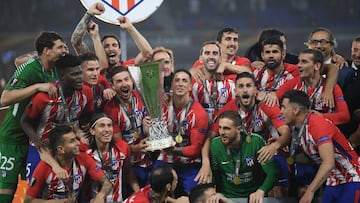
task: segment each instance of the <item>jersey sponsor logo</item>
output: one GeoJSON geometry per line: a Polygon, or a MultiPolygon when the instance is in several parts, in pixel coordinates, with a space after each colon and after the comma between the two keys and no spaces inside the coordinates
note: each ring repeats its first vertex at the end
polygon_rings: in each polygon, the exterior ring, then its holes
{"type": "Polygon", "coordinates": [[[144,1],[142,0],[102,0],[102,2],[108,5],[113,9],[120,14],[124,16],[127,14],[142,2],[144,1]]]}

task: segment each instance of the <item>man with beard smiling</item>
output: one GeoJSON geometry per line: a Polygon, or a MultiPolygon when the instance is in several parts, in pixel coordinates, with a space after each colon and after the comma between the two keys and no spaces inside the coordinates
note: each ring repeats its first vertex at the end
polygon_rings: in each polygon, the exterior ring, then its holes
{"type": "MultiPolygon", "coordinates": [[[[52,157],[48,147],[48,133],[57,126],[72,125],[75,131],[79,129],[78,120],[81,114],[88,113],[93,111],[93,96],[90,88],[86,86],[83,86],[82,75],[82,71],[80,65],[80,59],[76,56],[69,54],[64,55],[55,64],[57,68],[59,76],[59,82],[53,85],[56,87],[59,97],[55,98],[51,98],[49,94],[41,92],[37,93],[26,107],[21,119],[21,125],[26,134],[28,135],[31,141],[29,148],[27,160],[27,166],[30,170],[26,178],[30,178],[34,169],[40,160],[40,158],[51,166],[54,172],[59,172],[61,169],[54,158],[52,157]]],[[[57,177],[60,178],[67,178],[66,177],[57,177]]]]}
{"type": "Polygon", "coordinates": [[[199,58],[203,65],[204,63],[204,68],[200,68],[206,77],[204,83],[194,82],[192,86],[192,97],[202,105],[205,110],[208,114],[209,123],[211,124],[215,115],[216,115],[218,110],[231,100],[235,98],[235,94],[234,89],[235,89],[235,85],[233,81],[228,79],[220,80],[216,79],[216,72],[219,67],[221,58],[221,54],[219,45],[214,41],[207,41],[204,42],[200,51],[200,56],[199,58]]]}
{"type": "MultiPolygon", "coordinates": [[[[284,50],[283,42],[279,39],[275,38],[269,38],[263,42],[262,47],[262,51],[261,55],[265,64],[263,68],[253,70],[256,80],[259,91],[259,99],[262,100],[264,98],[267,104],[272,106],[273,105],[278,104],[278,98],[275,91],[279,89],[282,85],[291,80],[299,76],[299,71],[297,65],[285,63],[283,61],[286,54],[284,50]]],[[[328,65],[323,68],[322,72],[327,71],[327,85],[321,96],[324,102],[324,104],[332,108],[334,107],[333,95],[332,93],[333,89],[336,84],[337,70],[332,67],[336,65],[328,65]]]]}
{"type": "Polygon", "coordinates": [[[266,145],[266,141],[260,136],[254,133],[248,134],[242,130],[243,126],[241,116],[235,111],[224,111],[218,116],[219,124],[219,137],[214,138],[211,142],[211,146],[210,148],[212,160],[212,167],[215,183],[217,187],[217,191],[224,194],[228,198],[237,198],[242,197],[249,198],[249,203],[261,203],[265,195],[272,187],[276,180],[277,166],[272,158],[268,162],[264,163],[259,162],[258,157],[259,156],[258,151],[266,145]]]}
{"type": "Polygon", "coordinates": [[[120,137],[128,143],[130,147],[132,156],[131,158],[133,167],[137,177],[140,187],[145,186],[148,182],[148,175],[152,168],[152,162],[150,157],[150,153],[145,151],[145,148],[149,146],[146,144],[148,133],[148,129],[143,124],[146,114],[145,106],[143,104],[138,91],[134,90],[134,82],[127,68],[121,67],[115,67],[110,74],[111,78],[111,85],[116,93],[115,97],[107,102],[104,108],[104,113],[107,113],[112,119],[114,124],[113,129],[114,137],[120,137]]]}
{"type": "MultiPolygon", "coordinates": [[[[239,45],[239,34],[234,28],[226,27],[219,31],[217,35],[216,40],[219,44],[221,48],[221,60],[220,66],[217,72],[224,74],[225,79],[230,79],[235,81],[236,75],[241,72],[250,72],[250,60],[245,57],[241,57],[236,55],[238,51],[239,45]]],[[[190,71],[192,75],[197,82],[203,82],[204,78],[203,73],[199,70],[197,68],[205,66],[199,58],[194,64],[190,71]]]]}

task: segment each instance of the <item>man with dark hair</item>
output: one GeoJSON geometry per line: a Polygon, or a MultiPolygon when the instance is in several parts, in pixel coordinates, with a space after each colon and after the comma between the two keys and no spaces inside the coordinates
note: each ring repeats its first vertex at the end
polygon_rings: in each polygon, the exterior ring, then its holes
{"type": "Polygon", "coordinates": [[[97,56],[93,53],[88,52],[81,55],[80,56],[82,72],[83,80],[84,85],[85,85],[91,88],[94,96],[94,108],[95,112],[102,112],[105,104],[105,100],[109,100],[115,96],[115,91],[111,88],[109,83],[105,77],[101,74],[100,73],[99,60],[97,56]]]}
{"type": "Polygon", "coordinates": [[[326,179],[326,184],[324,192],[322,196],[322,202],[359,202],[360,198],[358,194],[360,193],[360,158],[356,153],[344,136],[336,127],[332,122],[320,115],[314,113],[310,111],[310,107],[311,103],[306,93],[298,90],[292,90],[285,93],[282,100],[281,111],[285,118],[286,124],[294,126],[294,131],[290,151],[291,156],[288,160],[292,159],[297,162],[294,155],[296,150],[300,148],[319,166],[319,168],[314,178],[300,199],[300,203],[312,201],[314,194],[323,184],[326,179]]]}
{"type": "MultiPolygon", "coordinates": [[[[57,163],[50,153],[47,145],[49,132],[57,126],[72,125],[77,130],[79,130],[78,121],[81,114],[88,113],[93,111],[93,96],[90,88],[83,86],[82,75],[82,71],[80,65],[80,59],[76,56],[70,54],[66,54],[58,59],[55,64],[57,68],[59,76],[59,82],[52,84],[56,87],[59,97],[55,99],[51,98],[49,94],[42,92],[36,93],[26,108],[21,119],[21,125],[30,139],[30,143],[27,161],[27,166],[28,170],[27,178],[30,178],[36,166],[41,159],[52,167],[55,173],[62,169],[59,168],[57,163]]],[[[57,177],[60,178],[67,178],[65,177],[57,177]]]]}
{"type": "MultiPolygon", "coordinates": [[[[218,71],[219,72],[224,74],[225,79],[230,79],[234,81],[236,74],[246,71],[246,72],[250,72],[250,62],[248,58],[242,57],[236,55],[238,51],[239,45],[239,35],[237,31],[233,28],[224,28],[219,31],[217,35],[216,40],[219,44],[221,48],[221,62],[220,67],[218,71]]],[[[190,71],[195,80],[199,82],[203,82],[203,74],[196,69],[199,67],[203,67],[204,65],[201,60],[197,60],[194,64],[190,71]]]]}
{"type": "Polygon", "coordinates": [[[220,46],[214,41],[207,41],[203,43],[201,50],[199,58],[205,67],[199,68],[203,73],[206,79],[202,83],[194,81],[192,85],[192,98],[193,98],[200,103],[208,114],[208,118],[210,125],[213,121],[213,119],[218,111],[222,107],[231,100],[235,98],[235,85],[233,81],[229,79],[220,79],[216,78],[216,72],[219,68],[220,64],[221,56],[220,46]]]}
{"type": "Polygon", "coordinates": [[[143,121],[146,115],[146,110],[139,93],[134,87],[134,82],[128,69],[123,67],[114,67],[110,73],[111,83],[112,88],[115,90],[116,94],[112,99],[107,102],[104,108],[104,113],[106,113],[112,118],[114,125],[114,137],[118,137],[124,139],[129,145],[131,150],[131,154],[132,165],[136,174],[140,187],[145,186],[148,182],[148,175],[151,170],[153,163],[150,156],[150,153],[145,151],[145,148],[149,146],[146,143],[148,135],[148,129],[143,127],[143,121]]]}
{"type": "Polygon", "coordinates": [[[333,90],[333,96],[335,99],[335,107],[331,108],[323,104],[321,97],[322,92],[325,91],[326,82],[324,78],[321,76],[320,71],[323,65],[324,59],[322,54],[319,50],[315,49],[305,49],[300,52],[299,57],[299,61],[298,68],[299,66],[300,77],[297,77],[293,80],[284,84],[284,85],[280,87],[276,93],[279,99],[287,91],[293,89],[301,90],[307,93],[310,99],[311,103],[311,109],[324,114],[322,115],[332,121],[336,125],[345,124],[350,120],[350,116],[346,102],[345,102],[343,94],[339,85],[336,84],[333,90]]]}
{"type": "Polygon", "coordinates": [[[239,114],[235,111],[224,111],[218,116],[219,126],[219,137],[214,138],[211,142],[210,150],[211,152],[211,163],[214,176],[213,180],[217,186],[217,191],[222,193],[228,198],[237,198],[242,197],[249,198],[249,203],[261,202],[267,192],[269,192],[276,180],[277,174],[277,166],[272,157],[267,163],[258,162],[259,150],[266,145],[266,141],[259,135],[254,133],[244,133],[242,130],[243,126],[243,122],[239,114]]]}
{"type": "Polygon", "coordinates": [[[216,193],[216,189],[214,184],[212,183],[207,183],[203,184],[200,184],[192,188],[189,194],[189,202],[192,203],[205,203],[209,202],[218,203],[230,203],[234,202],[230,200],[225,197],[220,193],[216,193]]]}
{"type": "Polygon", "coordinates": [[[68,179],[62,180],[55,176],[55,174],[49,165],[42,161],[37,166],[31,179],[29,182],[24,202],[27,203],[43,200],[49,200],[56,199],[61,200],[64,202],[77,202],[78,200],[79,192],[87,175],[95,181],[98,181],[102,186],[101,190],[93,200],[93,202],[105,202],[106,195],[109,194],[113,187],[110,181],[106,177],[101,169],[97,167],[95,161],[88,155],[84,152],[80,152],[79,145],[81,144],[70,126],[62,126],[60,127],[56,127],[49,135],[49,145],[53,157],[56,157],[56,162],[67,171],[71,175],[68,179]]]}
{"type": "Polygon", "coordinates": [[[58,78],[57,72],[54,67],[55,62],[59,57],[67,52],[64,41],[60,35],[54,32],[41,32],[35,41],[35,46],[39,56],[25,63],[18,67],[9,83],[6,85],[5,89],[2,93],[1,100],[1,104],[5,106],[10,105],[3,123],[0,129],[0,148],[1,158],[0,163],[5,167],[2,171],[3,176],[0,176],[0,202],[9,203],[12,201],[18,182],[18,175],[22,173],[22,178],[25,178],[25,170],[26,156],[28,148],[28,139],[20,125],[20,120],[26,106],[29,102],[32,95],[37,92],[46,92],[53,98],[57,98],[56,89],[50,82],[55,82],[58,78]]]}
{"type": "Polygon", "coordinates": [[[208,122],[208,117],[205,111],[202,107],[200,103],[191,99],[190,94],[192,83],[191,74],[186,70],[180,69],[174,72],[174,77],[172,81],[172,87],[173,93],[172,100],[169,105],[163,105],[163,111],[165,115],[165,121],[168,127],[168,132],[172,135],[176,142],[175,146],[171,148],[161,150],[158,158],[154,165],[155,166],[168,164],[173,166],[179,176],[180,183],[185,193],[188,193],[192,187],[197,184],[194,179],[200,168],[201,154],[200,155],[201,149],[207,136],[208,122]]]}
{"type": "Polygon", "coordinates": [[[124,63],[120,58],[121,54],[121,47],[120,40],[114,35],[106,35],[102,37],[101,42],[98,34],[98,27],[91,19],[94,15],[98,15],[102,14],[105,10],[104,5],[99,2],[94,3],[84,15],[75,29],[72,35],[71,41],[73,46],[78,53],[79,54],[85,53],[89,50],[83,40],[86,31],[88,31],[93,40],[96,54],[97,54],[100,60],[101,71],[104,72],[106,77],[108,78],[108,75],[114,67],[119,66],[126,66],[132,64],[139,64],[144,62],[150,58],[152,52],[152,48],[148,42],[134,26],[127,17],[123,16],[118,18],[119,24],[122,29],[126,30],[135,42],[136,46],[139,48],[140,52],[135,59],[132,59],[124,63]],[[103,60],[107,61],[107,64],[103,64],[103,60]],[[102,42],[102,48],[100,45],[102,42]]]}
{"type": "MultiPolygon", "coordinates": [[[[172,198],[176,187],[178,182],[178,177],[175,171],[170,165],[165,165],[154,168],[149,175],[149,180],[150,184],[146,186],[126,199],[124,202],[127,203],[151,203],[156,202],[154,203],[169,202],[175,202],[176,200],[172,198]]],[[[177,200],[182,200],[179,202],[187,202],[187,197],[181,197],[177,200]]]]}
{"type": "MultiPolygon", "coordinates": [[[[246,51],[245,56],[246,57],[252,62],[262,62],[261,51],[262,53],[262,43],[266,40],[270,38],[275,38],[279,39],[283,42],[285,53],[286,51],[286,38],[285,33],[275,28],[267,28],[262,30],[261,31],[259,35],[258,40],[258,41],[246,51]]],[[[296,64],[298,63],[298,57],[295,55],[288,53],[287,52],[284,61],[285,63],[296,64]]]]}

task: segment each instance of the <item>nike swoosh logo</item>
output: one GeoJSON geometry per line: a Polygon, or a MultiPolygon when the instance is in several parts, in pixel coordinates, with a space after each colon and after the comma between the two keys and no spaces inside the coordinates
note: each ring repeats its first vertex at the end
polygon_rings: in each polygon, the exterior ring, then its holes
{"type": "Polygon", "coordinates": [[[222,161],[221,164],[228,164],[230,162],[228,161],[222,161]]]}

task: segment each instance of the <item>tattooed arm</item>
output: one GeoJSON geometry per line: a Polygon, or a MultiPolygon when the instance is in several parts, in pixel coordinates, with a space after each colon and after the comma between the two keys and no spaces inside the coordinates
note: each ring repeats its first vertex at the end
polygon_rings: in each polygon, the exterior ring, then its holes
{"type": "Polygon", "coordinates": [[[101,185],[102,184],[101,190],[97,193],[97,194],[93,202],[95,203],[100,202],[106,202],[104,201],[106,196],[113,190],[113,186],[111,182],[107,179],[105,175],[99,180],[99,181],[101,185]]]}
{"type": "Polygon", "coordinates": [[[90,22],[92,16],[94,15],[98,15],[102,14],[105,10],[104,5],[100,3],[94,3],[84,15],[76,27],[72,35],[71,39],[71,43],[78,55],[85,53],[90,51],[88,47],[83,40],[84,37],[88,27],[88,23],[90,22]]]}

